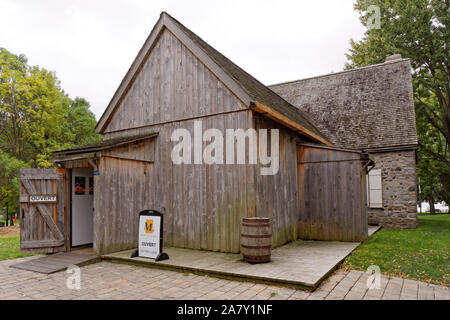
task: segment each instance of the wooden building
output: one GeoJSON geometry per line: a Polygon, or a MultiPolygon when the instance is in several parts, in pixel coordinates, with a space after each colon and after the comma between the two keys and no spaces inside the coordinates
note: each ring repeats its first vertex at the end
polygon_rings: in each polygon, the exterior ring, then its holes
{"type": "MultiPolygon", "coordinates": [[[[70,250],[77,246],[91,243],[98,255],[137,247],[138,227],[138,213],[145,209],[155,209],[164,212],[164,243],[171,246],[227,252],[239,252],[241,221],[243,217],[269,217],[272,223],[273,247],[298,239],[361,241],[367,237],[367,222],[365,180],[367,169],[373,162],[360,151],[333,147],[306,115],[248,74],[166,13],[162,14],[124,78],[96,127],[97,132],[103,135],[103,142],[54,152],[53,160],[60,165],[60,169],[24,169],[21,173],[21,200],[22,216],[21,249],[27,252],[53,252],[70,250]],[[213,128],[224,132],[229,129],[256,130],[258,142],[261,138],[259,129],[279,129],[279,169],[275,175],[261,175],[262,164],[204,164],[174,164],[171,155],[175,142],[170,139],[174,131],[181,128],[195,136],[195,124],[200,120],[204,131],[213,128]],[[29,195],[57,193],[58,203],[31,203],[29,195]]],[[[249,143],[245,147],[248,161],[249,143]]],[[[209,143],[200,140],[203,148],[209,143]]]]}
{"type": "Polygon", "coordinates": [[[418,142],[410,61],[398,54],[387,57],[384,63],[274,85],[270,86],[271,89],[310,117],[329,141],[339,147],[363,150],[370,153],[377,164],[368,176],[368,219],[370,224],[378,224],[385,228],[415,228],[417,224],[417,200],[416,153],[418,142]]]}

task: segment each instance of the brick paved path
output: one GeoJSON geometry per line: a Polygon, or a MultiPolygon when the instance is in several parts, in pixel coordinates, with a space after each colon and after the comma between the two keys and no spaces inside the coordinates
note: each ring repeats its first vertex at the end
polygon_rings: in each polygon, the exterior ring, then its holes
{"type": "Polygon", "coordinates": [[[247,282],[240,282],[169,271],[103,262],[86,266],[81,268],[81,290],[71,290],[66,288],[66,282],[70,274],[63,272],[47,275],[21,270],[9,268],[8,265],[35,258],[33,256],[19,259],[0,261],[0,299],[244,299],[287,299],[291,300],[300,299],[441,299],[450,300],[450,292],[449,287],[433,285],[415,281],[382,276],[380,289],[368,290],[366,285],[367,275],[360,271],[346,271],[340,270],[333,275],[314,292],[310,292],[247,282]]]}

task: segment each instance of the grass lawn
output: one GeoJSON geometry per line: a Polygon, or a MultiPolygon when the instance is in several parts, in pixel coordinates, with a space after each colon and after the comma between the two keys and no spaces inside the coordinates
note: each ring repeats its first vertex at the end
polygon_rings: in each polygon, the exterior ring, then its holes
{"type": "Polygon", "coordinates": [[[0,228],[0,260],[11,259],[27,256],[20,253],[20,229],[17,224],[14,227],[0,228]]]}
{"type": "Polygon", "coordinates": [[[344,267],[352,269],[365,270],[371,265],[378,265],[382,273],[394,276],[439,284],[450,285],[450,214],[442,214],[436,215],[419,216],[419,223],[417,229],[397,230],[382,230],[373,235],[354,251],[344,262],[344,267]]]}
{"type": "Polygon", "coordinates": [[[0,261],[2,260],[18,258],[21,257],[28,256],[30,255],[24,255],[20,253],[20,237],[19,235],[16,235],[12,236],[0,236],[0,261]]]}
{"type": "MultiPolygon", "coordinates": [[[[0,218],[0,222],[6,223],[5,222],[6,220],[2,218],[0,218]]],[[[15,225],[19,225],[20,220],[16,220],[18,221],[13,224],[15,225]]],[[[10,225],[8,220],[8,227],[10,225]]]]}

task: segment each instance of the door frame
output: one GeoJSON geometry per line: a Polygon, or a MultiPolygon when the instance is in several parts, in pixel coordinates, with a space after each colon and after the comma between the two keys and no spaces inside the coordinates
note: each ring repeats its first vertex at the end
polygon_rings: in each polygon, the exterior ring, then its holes
{"type": "MultiPolygon", "coordinates": [[[[69,223],[68,228],[69,226],[68,239],[68,245],[70,249],[70,250],[67,251],[76,250],[93,246],[94,244],[94,236],[92,243],[84,244],[80,245],[72,246],[72,237],[73,233],[72,224],[72,218],[73,214],[72,210],[73,198],[73,186],[72,182],[73,174],[73,169],[80,169],[91,168],[93,172],[96,169],[91,165],[89,164],[88,166],[71,168],[65,170],[69,171],[69,179],[70,183],[69,184],[70,188],[69,193],[69,210],[68,219],[69,223]]],[[[94,222],[94,217],[95,211],[93,211],[92,216],[93,224],[94,222]]],[[[95,182],[94,185],[94,192],[93,197],[95,197],[96,192],[95,191],[95,182]]],[[[93,199],[92,204],[92,208],[94,208],[94,198],[93,199]]],[[[88,179],[86,182],[87,187],[88,187],[89,181],[88,179]]],[[[94,231],[94,227],[92,231],[93,233],[94,231]]]]}
{"type": "MultiPolygon", "coordinates": [[[[64,167],[60,169],[65,171],[65,188],[64,192],[65,198],[64,212],[65,220],[65,238],[66,252],[81,249],[91,245],[83,245],[72,247],[71,243],[72,235],[72,169],[77,168],[87,168],[89,167],[96,171],[96,169],[91,163],[84,159],[79,160],[62,162],[62,166],[64,167]]],[[[94,190],[94,198],[96,194],[94,190]]],[[[95,244],[92,242],[92,246],[95,244]]],[[[95,189],[95,183],[94,186],[95,189]]]]}

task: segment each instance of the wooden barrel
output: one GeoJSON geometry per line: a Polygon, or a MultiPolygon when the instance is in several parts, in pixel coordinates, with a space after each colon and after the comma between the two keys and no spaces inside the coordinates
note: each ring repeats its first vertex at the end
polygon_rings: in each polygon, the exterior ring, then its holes
{"type": "Polygon", "coordinates": [[[271,257],[272,237],[270,219],[266,218],[255,217],[253,218],[243,218],[242,222],[241,245],[241,252],[245,261],[252,263],[258,263],[269,262],[271,257]]]}

